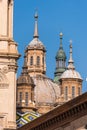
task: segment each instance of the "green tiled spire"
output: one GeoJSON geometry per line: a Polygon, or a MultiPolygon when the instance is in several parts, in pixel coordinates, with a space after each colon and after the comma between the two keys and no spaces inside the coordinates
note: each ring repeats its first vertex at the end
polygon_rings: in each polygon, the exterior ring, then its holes
{"type": "Polygon", "coordinates": [[[66,61],[66,55],[63,49],[62,41],[63,37],[63,35],[64,34],[60,33],[60,44],[59,49],[57,53],[55,58],[56,60],[56,67],[54,75],[54,81],[58,83],[59,83],[59,79],[61,75],[66,69],[66,63],[65,65],[66,61]]]}

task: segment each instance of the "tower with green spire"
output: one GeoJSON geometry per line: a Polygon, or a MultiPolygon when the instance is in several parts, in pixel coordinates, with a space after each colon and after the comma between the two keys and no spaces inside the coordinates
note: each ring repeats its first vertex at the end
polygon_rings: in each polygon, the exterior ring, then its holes
{"type": "Polygon", "coordinates": [[[62,73],[66,70],[66,55],[63,49],[62,41],[63,37],[63,33],[61,31],[60,36],[60,44],[59,49],[57,53],[55,58],[56,60],[56,68],[54,74],[54,82],[59,83],[60,75],[61,77],[62,73]]]}

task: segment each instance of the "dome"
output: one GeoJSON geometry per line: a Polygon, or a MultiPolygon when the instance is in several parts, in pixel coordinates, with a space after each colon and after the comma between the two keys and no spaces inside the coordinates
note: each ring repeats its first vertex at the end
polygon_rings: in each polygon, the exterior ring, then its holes
{"type": "Polygon", "coordinates": [[[75,70],[74,62],[72,58],[72,40],[70,40],[70,58],[68,62],[68,66],[66,71],[61,75],[61,79],[64,78],[71,78],[76,79],[74,78],[78,79],[81,79],[82,81],[82,78],[80,74],[78,74],[80,73],[75,70]]]}
{"type": "Polygon", "coordinates": [[[28,49],[38,49],[45,50],[45,48],[43,44],[38,38],[34,38],[30,43],[29,42],[28,49]]]}
{"type": "Polygon", "coordinates": [[[37,118],[40,117],[40,114],[34,111],[29,111],[31,112],[21,112],[23,113],[17,112],[16,115],[16,120],[17,128],[22,127],[24,125],[37,118]]]}
{"type": "Polygon", "coordinates": [[[60,79],[65,78],[71,78],[75,79],[76,78],[77,79],[81,79],[82,81],[82,78],[80,74],[75,70],[71,69],[68,69],[70,70],[66,70],[61,76],[60,79]]]}
{"type": "Polygon", "coordinates": [[[29,44],[27,49],[40,49],[45,51],[45,48],[43,44],[39,39],[38,30],[38,16],[37,11],[34,17],[35,19],[35,27],[34,32],[33,39],[29,44]]]}
{"type": "Polygon", "coordinates": [[[25,84],[30,85],[30,84],[34,84],[32,78],[27,74],[21,74],[21,75],[17,80],[17,85],[23,84],[21,85],[25,84]]]}
{"type": "Polygon", "coordinates": [[[59,49],[58,53],[57,51],[56,59],[64,59],[65,60],[66,59],[66,55],[63,49],[59,49]]]}
{"type": "Polygon", "coordinates": [[[35,86],[35,100],[36,104],[42,105],[53,104],[55,103],[56,99],[60,94],[60,90],[59,86],[50,79],[48,77],[44,76],[39,76],[39,75],[35,77],[33,77],[33,78],[35,86]]]}

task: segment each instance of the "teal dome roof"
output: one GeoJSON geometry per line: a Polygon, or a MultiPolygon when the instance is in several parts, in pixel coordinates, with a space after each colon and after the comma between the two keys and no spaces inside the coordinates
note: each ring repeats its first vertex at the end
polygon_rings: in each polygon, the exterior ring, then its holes
{"type": "Polygon", "coordinates": [[[56,59],[61,59],[65,60],[66,59],[66,55],[63,49],[61,49],[63,48],[59,49],[56,55],[56,59]]]}
{"type": "Polygon", "coordinates": [[[62,41],[62,37],[63,35],[64,34],[60,33],[60,44],[59,49],[56,55],[56,59],[58,60],[61,59],[66,60],[66,55],[63,49],[62,41]]]}

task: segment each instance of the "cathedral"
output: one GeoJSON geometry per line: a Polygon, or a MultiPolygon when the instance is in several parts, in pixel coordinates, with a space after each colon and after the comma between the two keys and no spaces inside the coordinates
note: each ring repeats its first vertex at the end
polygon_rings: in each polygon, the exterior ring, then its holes
{"type": "Polygon", "coordinates": [[[30,41],[24,51],[24,61],[21,74],[18,78],[16,77],[17,69],[17,60],[19,59],[20,55],[17,49],[17,43],[14,41],[13,36],[13,10],[14,4],[13,0],[4,0],[0,1],[0,107],[0,125],[1,129],[7,129],[11,130],[14,129],[19,128],[37,118],[53,110],[57,107],[59,107],[64,104],[76,97],[81,95],[82,93],[82,82],[83,80],[80,74],[76,70],[74,64],[73,55],[72,42],[70,39],[70,50],[69,55],[68,66],[66,66],[66,56],[65,52],[63,48],[63,35],[62,31],[59,35],[60,42],[58,51],[55,56],[56,64],[54,75],[54,79],[50,79],[46,74],[46,49],[42,41],[40,41],[38,31],[38,13],[36,12],[34,17],[35,21],[34,33],[32,41],[30,41]]]}
{"type": "Polygon", "coordinates": [[[72,56],[72,41],[70,41],[70,58],[68,62],[68,66],[66,68],[66,55],[63,49],[62,38],[63,40],[63,35],[64,34],[60,33],[60,44],[59,49],[56,55],[56,67],[54,75],[55,75],[54,80],[51,79],[46,76],[46,60],[45,62],[46,56],[46,49],[43,43],[39,40],[38,27],[38,15],[36,11],[34,18],[35,18],[35,27],[34,31],[33,40],[30,42],[29,43],[24,52],[24,66],[23,64],[21,75],[18,77],[17,82],[17,123],[18,127],[24,125],[22,124],[26,123],[26,119],[30,121],[37,117],[36,115],[39,115],[37,116],[44,114],[48,112],[57,106],[59,106],[68,101],[72,99],[81,94],[82,84],[82,79],[80,75],[75,69],[74,62],[72,56]],[[31,113],[34,113],[35,111],[35,117],[32,117],[31,113]]]}

